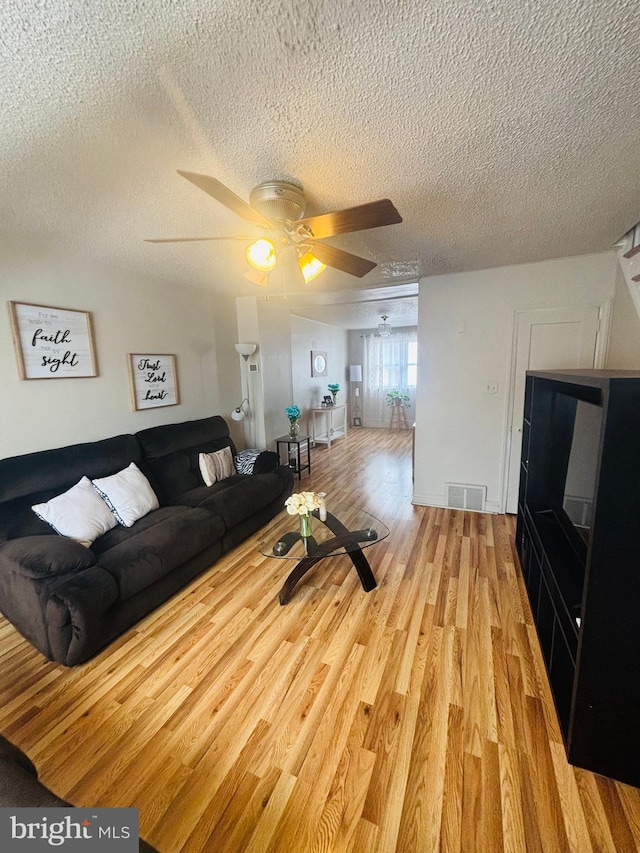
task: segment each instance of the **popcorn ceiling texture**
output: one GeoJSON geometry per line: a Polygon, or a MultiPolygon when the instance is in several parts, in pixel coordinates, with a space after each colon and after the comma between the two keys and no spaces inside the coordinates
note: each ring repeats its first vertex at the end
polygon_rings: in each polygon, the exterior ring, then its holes
{"type": "Polygon", "coordinates": [[[0,89],[5,119],[0,125],[3,239],[38,239],[77,255],[152,276],[237,294],[256,292],[244,278],[243,244],[229,242],[156,246],[142,242],[145,237],[216,236],[248,233],[244,222],[176,174],[178,168],[215,175],[245,200],[254,185],[276,177],[303,183],[310,215],[389,196],[403,216],[404,224],[334,238],[329,242],[381,264],[362,281],[338,272],[326,272],[316,286],[336,291],[396,283],[402,270],[430,275],[603,251],[640,218],[640,59],[636,0],[430,0],[426,2],[375,0],[298,0],[191,2],[187,0],[116,0],[106,3],[53,0],[5,0],[0,9],[0,89]]]}

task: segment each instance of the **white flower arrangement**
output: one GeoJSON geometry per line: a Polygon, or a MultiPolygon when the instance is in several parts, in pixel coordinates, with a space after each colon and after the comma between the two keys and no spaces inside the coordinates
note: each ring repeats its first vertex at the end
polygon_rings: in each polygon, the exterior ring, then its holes
{"type": "Polygon", "coordinates": [[[322,505],[321,499],[313,492],[304,492],[300,493],[295,493],[286,499],[285,504],[287,511],[290,515],[307,515],[315,509],[320,509],[322,505]]]}

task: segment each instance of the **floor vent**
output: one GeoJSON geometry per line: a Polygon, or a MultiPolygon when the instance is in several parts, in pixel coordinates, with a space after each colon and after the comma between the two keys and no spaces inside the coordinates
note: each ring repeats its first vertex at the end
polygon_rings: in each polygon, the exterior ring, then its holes
{"type": "Polygon", "coordinates": [[[452,508],[476,511],[484,511],[486,502],[486,486],[481,486],[465,484],[446,484],[447,493],[446,505],[452,508]]]}

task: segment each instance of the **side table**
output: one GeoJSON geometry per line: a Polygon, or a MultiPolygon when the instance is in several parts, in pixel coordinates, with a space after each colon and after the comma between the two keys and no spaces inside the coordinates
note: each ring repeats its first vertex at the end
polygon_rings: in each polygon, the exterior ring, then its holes
{"type": "Polygon", "coordinates": [[[325,443],[330,449],[332,441],[347,435],[347,408],[346,404],[332,406],[322,407],[315,407],[310,410],[312,415],[312,441],[314,445],[317,443],[325,443]]]}
{"type": "Polygon", "coordinates": [[[311,444],[309,435],[300,435],[294,439],[287,435],[276,438],[276,451],[280,459],[281,464],[289,465],[300,481],[304,472],[310,475],[311,471],[311,444]]]}

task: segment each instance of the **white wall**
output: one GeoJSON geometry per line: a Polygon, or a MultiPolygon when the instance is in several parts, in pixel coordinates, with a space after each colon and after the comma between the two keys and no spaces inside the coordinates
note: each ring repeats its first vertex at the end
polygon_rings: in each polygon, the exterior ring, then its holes
{"type": "Polygon", "coordinates": [[[445,482],[483,485],[487,486],[487,507],[493,510],[502,510],[506,431],[511,373],[512,340],[515,312],[523,309],[584,304],[604,304],[613,298],[617,261],[614,252],[423,279],[420,283],[418,341],[418,388],[416,408],[414,503],[440,506],[445,503],[445,482]],[[490,395],[481,392],[485,382],[498,382],[498,393],[490,395]]]}
{"type": "Polygon", "coordinates": [[[348,403],[348,332],[337,327],[291,315],[291,339],[293,394],[290,403],[298,404],[303,411],[302,422],[310,432],[311,425],[308,410],[321,404],[323,396],[330,395],[327,385],[337,383],[341,386],[337,398],[338,405],[348,403]],[[311,377],[311,353],[313,349],[327,352],[327,377],[311,377]]]}
{"type": "Polygon", "coordinates": [[[258,372],[254,373],[246,370],[244,379],[250,401],[250,413],[244,420],[249,443],[256,447],[274,449],[274,439],[286,432],[289,425],[283,410],[292,402],[291,342],[290,317],[287,303],[279,299],[266,300],[262,297],[242,297],[237,299],[238,323],[238,332],[241,342],[256,343],[258,348],[248,362],[257,366],[258,372]]]}
{"type": "Polygon", "coordinates": [[[346,402],[348,389],[347,374],[347,331],[332,326],[291,315],[286,301],[275,298],[266,300],[262,297],[242,297],[237,299],[238,331],[240,341],[257,343],[258,349],[249,361],[257,364],[259,373],[245,374],[245,380],[251,402],[250,416],[245,419],[245,427],[249,441],[257,446],[274,449],[274,439],[287,433],[289,425],[285,412],[286,407],[295,403],[302,409],[301,428],[306,431],[310,430],[309,407],[319,405],[324,394],[328,394],[327,383],[337,382],[342,386],[337,402],[346,402]],[[324,378],[311,378],[311,350],[327,351],[328,376],[324,378]]]}
{"type": "Polygon", "coordinates": [[[608,355],[607,353],[606,366],[613,369],[640,369],[640,320],[622,269],[617,264],[615,287],[615,295],[612,312],[608,355]]]}
{"type": "Polygon", "coordinates": [[[4,457],[132,432],[159,424],[176,422],[217,414],[228,414],[239,399],[240,375],[233,343],[237,337],[234,300],[215,299],[212,295],[181,285],[134,277],[120,269],[98,268],[31,241],[28,246],[4,245],[0,257],[0,293],[6,306],[0,311],[0,349],[2,369],[0,375],[0,456],[4,457]],[[96,378],[19,380],[8,312],[7,301],[27,302],[91,312],[99,374],[96,378]],[[181,404],[174,406],[135,412],[131,407],[126,353],[131,352],[176,353],[181,404]]]}

